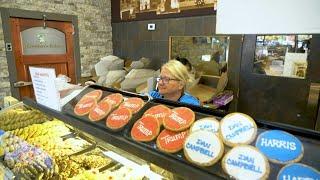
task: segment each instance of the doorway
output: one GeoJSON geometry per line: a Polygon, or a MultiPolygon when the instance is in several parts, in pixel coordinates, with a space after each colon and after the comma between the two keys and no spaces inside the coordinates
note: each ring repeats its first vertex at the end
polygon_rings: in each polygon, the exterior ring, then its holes
{"type": "Polygon", "coordinates": [[[6,52],[9,70],[9,75],[12,95],[20,100],[24,97],[29,97],[33,98],[34,96],[29,69],[30,66],[55,68],[56,74],[63,74],[68,76],[72,79],[71,83],[77,83],[80,76],[80,66],[79,43],[77,23],[77,17],[73,16],[39,12],[27,11],[22,10],[1,8],[1,12],[6,46],[6,52]]]}
{"type": "Polygon", "coordinates": [[[240,88],[238,110],[248,114],[257,119],[283,123],[310,129],[315,129],[317,122],[317,115],[319,107],[320,77],[319,73],[320,65],[320,54],[319,50],[320,46],[320,35],[310,35],[308,41],[308,48],[302,43],[307,41],[303,40],[299,40],[298,35],[284,35],[279,37],[265,35],[267,36],[246,35],[244,38],[241,62],[240,77],[240,88]],[[271,40],[266,42],[266,38],[271,38],[271,40]],[[283,43],[285,48],[282,46],[283,43]]]}

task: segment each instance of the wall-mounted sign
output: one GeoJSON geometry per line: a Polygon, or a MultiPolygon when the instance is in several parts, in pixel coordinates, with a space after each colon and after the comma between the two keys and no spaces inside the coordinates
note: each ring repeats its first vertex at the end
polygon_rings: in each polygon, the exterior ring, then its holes
{"type": "Polygon", "coordinates": [[[53,28],[45,27],[47,28],[39,27],[34,27],[25,30],[21,32],[22,51],[23,55],[31,55],[52,54],[65,54],[66,52],[66,43],[65,34],[62,32],[53,28]]]}
{"type": "Polygon", "coordinates": [[[320,13],[319,9],[320,5],[320,0],[245,0],[219,0],[217,8],[216,34],[315,34],[320,33],[320,20],[319,22],[320,13]]]}
{"type": "Polygon", "coordinates": [[[30,67],[29,68],[31,77],[33,85],[34,92],[36,99],[37,103],[41,104],[48,107],[56,110],[59,111],[61,110],[60,103],[60,96],[59,92],[56,87],[55,82],[56,76],[55,69],[51,68],[30,67]]]}

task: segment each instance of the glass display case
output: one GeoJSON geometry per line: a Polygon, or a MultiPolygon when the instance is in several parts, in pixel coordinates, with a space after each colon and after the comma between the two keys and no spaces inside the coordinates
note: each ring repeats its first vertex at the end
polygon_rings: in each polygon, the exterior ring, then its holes
{"type": "MultiPolygon", "coordinates": [[[[151,100],[139,95],[108,88],[94,85],[87,88],[63,107],[62,112],[53,110],[37,103],[30,99],[25,99],[23,102],[25,110],[16,110],[12,113],[8,114],[6,110],[0,112],[0,126],[5,128],[12,133],[33,145],[40,147],[48,154],[56,157],[54,163],[61,169],[51,169],[42,174],[42,176],[51,177],[58,175],[66,177],[83,178],[90,176],[107,177],[111,176],[132,177],[134,179],[228,179],[233,177],[225,170],[224,158],[230,151],[239,146],[232,147],[223,141],[224,150],[220,159],[208,166],[202,166],[191,161],[186,156],[184,148],[175,152],[169,152],[161,150],[155,139],[148,141],[138,141],[134,138],[132,133],[134,124],[142,119],[148,110],[154,107],[165,106],[172,110],[182,107],[190,109],[195,115],[194,119],[196,123],[199,119],[210,118],[216,118],[219,127],[225,117],[227,117],[225,113],[202,107],[189,105],[181,103],[158,99],[151,100]],[[102,93],[100,97],[102,103],[105,99],[111,95],[116,94],[122,94],[125,103],[131,98],[141,98],[144,103],[136,112],[132,117],[128,123],[118,130],[113,130],[108,127],[106,120],[96,121],[90,121],[89,115],[78,116],[73,112],[78,103],[83,103],[83,99],[88,98],[88,94],[95,91],[102,93]],[[37,119],[37,124],[29,123],[29,119],[37,119]],[[33,115],[26,116],[25,111],[32,112],[33,115]],[[65,150],[55,151],[56,148],[62,148],[65,150]],[[50,141],[59,142],[60,146],[50,141]],[[20,123],[22,118],[25,123],[20,123]],[[8,117],[15,117],[8,120],[8,117]],[[42,134],[43,138],[38,137],[42,134]]],[[[247,145],[253,148],[258,148],[257,142],[260,136],[266,132],[274,132],[270,130],[279,130],[292,135],[302,144],[302,155],[300,154],[297,162],[307,165],[315,170],[316,176],[320,176],[319,170],[320,166],[320,154],[317,153],[320,147],[320,136],[319,132],[303,129],[292,126],[255,119],[254,121],[257,129],[252,141],[247,145]]],[[[269,167],[266,179],[275,179],[279,178],[279,173],[288,165],[295,165],[291,162],[287,163],[276,163],[270,160],[267,163],[269,167]]],[[[22,172],[34,178],[34,174],[44,168],[36,163],[32,168],[28,167],[23,171],[12,168],[14,172],[22,172]]],[[[219,138],[222,138],[222,130],[216,130],[219,134],[219,138]]],[[[7,135],[14,142],[20,142],[17,139],[7,135]]],[[[15,149],[9,146],[4,153],[15,149]]],[[[241,124],[232,126],[233,129],[237,129],[241,124]]],[[[204,128],[193,132],[206,131],[204,128]]],[[[165,129],[162,125],[159,130],[164,131],[165,129]]],[[[254,162],[251,160],[244,160],[248,162],[254,162]]],[[[186,129],[192,134],[191,129],[186,129]]],[[[238,134],[241,130],[236,130],[238,134]]],[[[202,137],[204,141],[207,137],[202,137]]],[[[139,126],[145,132],[146,130],[139,126]]]]}

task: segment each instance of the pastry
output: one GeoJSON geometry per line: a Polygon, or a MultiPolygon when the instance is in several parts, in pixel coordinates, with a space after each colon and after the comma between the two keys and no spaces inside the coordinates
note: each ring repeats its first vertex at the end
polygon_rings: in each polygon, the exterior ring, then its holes
{"type": "Polygon", "coordinates": [[[191,109],[184,107],[173,108],[172,110],[164,119],[163,124],[166,129],[173,131],[182,131],[189,128],[194,121],[195,119],[195,114],[191,109]]]}

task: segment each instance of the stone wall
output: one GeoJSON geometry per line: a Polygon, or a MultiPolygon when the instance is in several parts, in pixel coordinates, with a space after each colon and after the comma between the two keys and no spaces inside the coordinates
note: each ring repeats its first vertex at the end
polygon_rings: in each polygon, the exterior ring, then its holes
{"type": "MultiPolygon", "coordinates": [[[[90,68],[97,62],[99,58],[113,53],[112,44],[111,10],[111,0],[56,0],[52,1],[34,0],[31,1],[27,0],[1,0],[0,7],[13,8],[35,11],[74,15],[78,17],[79,39],[80,48],[81,74],[83,76],[90,75],[90,68]]],[[[2,21],[0,16],[0,106],[2,106],[4,96],[10,95],[10,90],[9,75],[3,37],[2,21]]]]}

